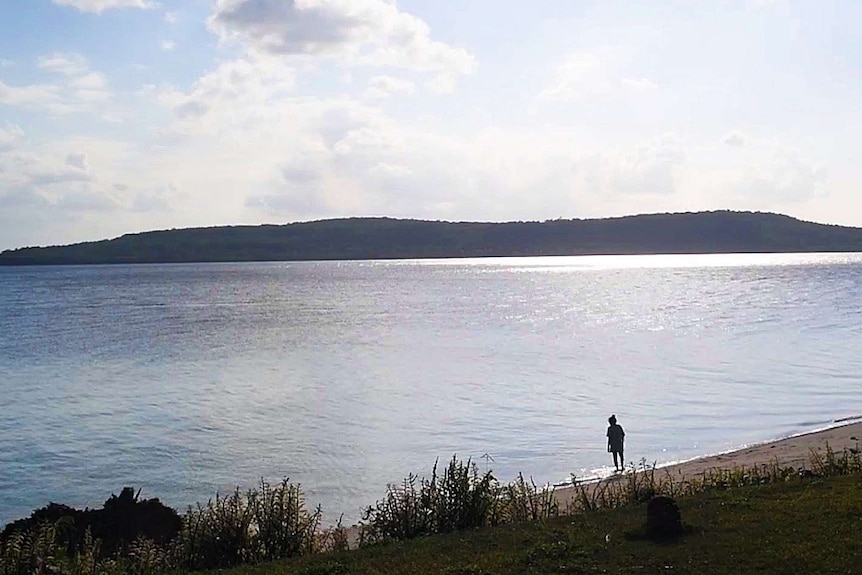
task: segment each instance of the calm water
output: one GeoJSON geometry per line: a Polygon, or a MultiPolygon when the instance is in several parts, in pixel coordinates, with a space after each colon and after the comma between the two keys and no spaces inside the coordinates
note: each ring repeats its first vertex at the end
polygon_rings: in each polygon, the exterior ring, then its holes
{"type": "Polygon", "coordinates": [[[357,520],[363,507],[382,496],[386,485],[414,472],[427,473],[436,458],[473,457],[508,481],[521,470],[541,483],[594,472],[609,464],[604,435],[608,415],[614,411],[627,432],[627,459],[668,462],[829,425],[834,419],[862,414],[862,254],[539,258],[479,260],[0,268],[0,525],[50,501],[95,506],[125,485],[143,486],[143,493],[180,507],[235,487],[288,477],[303,484],[311,504],[321,503],[329,519],[357,520]]]}

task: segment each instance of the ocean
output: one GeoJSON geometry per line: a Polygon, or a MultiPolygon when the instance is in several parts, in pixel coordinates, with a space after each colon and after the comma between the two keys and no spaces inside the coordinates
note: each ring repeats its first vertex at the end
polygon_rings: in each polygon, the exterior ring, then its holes
{"type": "Polygon", "coordinates": [[[394,483],[413,473],[428,475],[436,459],[469,458],[507,482],[521,472],[541,484],[606,473],[612,461],[606,450],[607,417],[614,412],[626,432],[626,461],[663,464],[834,425],[835,420],[862,414],[862,254],[729,254],[467,259],[339,262],[259,263],[0,268],[0,526],[50,502],[95,507],[128,484],[179,509],[222,493],[285,477],[302,484],[309,506],[322,505],[326,522],[353,522],[394,483]]]}

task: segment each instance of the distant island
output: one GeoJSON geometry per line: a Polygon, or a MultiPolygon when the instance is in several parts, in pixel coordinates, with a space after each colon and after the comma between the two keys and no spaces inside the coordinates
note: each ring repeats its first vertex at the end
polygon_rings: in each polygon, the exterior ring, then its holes
{"type": "Polygon", "coordinates": [[[709,212],[638,215],[612,218],[493,223],[432,221],[384,218],[344,218],[278,225],[232,226],[168,230],[129,234],[113,239],[62,246],[22,248],[0,252],[0,265],[43,265],[336,260],[524,256],[684,253],[862,252],[862,229],[806,222],[784,215],[754,212],[713,211],[709,212]]]}

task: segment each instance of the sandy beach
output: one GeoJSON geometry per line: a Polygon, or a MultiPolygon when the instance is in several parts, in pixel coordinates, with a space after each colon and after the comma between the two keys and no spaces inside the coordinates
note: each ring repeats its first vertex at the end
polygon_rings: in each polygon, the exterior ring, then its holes
{"type": "MultiPolygon", "coordinates": [[[[695,478],[711,470],[720,469],[749,468],[761,465],[767,465],[777,462],[780,467],[810,468],[812,450],[821,453],[825,452],[827,445],[836,452],[841,452],[845,449],[859,449],[862,444],[862,422],[855,418],[853,422],[820,431],[802,434],[797,436],[747,447],[738,450],[665,466],[659,466],[663,473],[668,471],[677,479],[695,478]]],[[[573,487],[557,487],[555,494],[562,508],[573,499],[574,491],[573,487]]]]}

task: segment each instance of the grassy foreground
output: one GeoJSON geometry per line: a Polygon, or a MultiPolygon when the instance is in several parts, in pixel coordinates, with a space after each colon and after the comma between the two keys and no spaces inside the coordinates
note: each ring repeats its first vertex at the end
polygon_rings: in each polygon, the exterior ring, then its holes
{"type": "Polygon", "coordinates": [[[500,484],[489,471],[480,475],[474,464],[453,458],[447,466],[433,468],[430,479],[409,475],[401,484],[388,486],[385,497],[366,509],[358,531],[360,549],[348,552],[348,531],[342,526],[320,529],[321,509],[307,510],[300,486],[285,480],[274,486],[262,480],[259,488],[220,496],[190,508],[183,516],[153,500],[139,501],[131,487],[106,501],[103,509],[79,511],[56,503],[35,511],[30,518],[9,524],[0,535],[0,575],[153,575],[233,568],[233,575],[270,574],[328,575],[374,573],[439,573],[451,575],[485,575],[509,573],[862,573],[862,458],[858,445],[836,453],[827,444],[825,452],[810,451],[810,468],[779,467],[778,461],[749,468],[714,469],[692,478],[654,469],[642,461],[640,470],[632,467],[622,476],[595,483],[573,481],[574,498],[562,510],[551,491],[520,478],[509,484],[500,484]],[[144,521],[148,510],[169,521],[170,530],[152,529],[163,521],[144,521]]]}
{"type": "Polygon", "coordinates": [[[837,477],[794,479],[786,482],[739,487],[722,491],[712,490],[677,499],[688,532],[674,541],[654,542],[644,536],[645,504],[550,519],[545,521],[509,525],[371,546],[351,551],[237,568],[223,573],[235,575],[280,574],[289,575],[394,574],[496,575],[522,573],[667,573],[729,574],[741,573],[862,573],[862,474],[837,477]]]}

